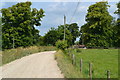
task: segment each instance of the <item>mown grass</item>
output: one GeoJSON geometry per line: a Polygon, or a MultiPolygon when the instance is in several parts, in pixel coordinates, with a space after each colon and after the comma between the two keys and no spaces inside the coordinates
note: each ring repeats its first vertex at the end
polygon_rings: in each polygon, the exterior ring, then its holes
{"type": "MultiPolygon", "coordinates": [[[[67,68],[65,67],[67,66],[62,66],[65,65],[65,63],[67,64],[69,60],[69,64],[70,64],[72,64],[71,58],[69,57],[72,57],[67,55],[69,54],[75,54],[76,65],[73,66],[74,69],[75,67],[78,71],[79,73],[80,69],[80,60],[82,57],[83,63],[83,68],[82,68],[83,70],[81,74],[84,75],[81,77],[85,78],[89,78],[88,73],[89,75],[89,63],[91,62],[93,66],[93,78],[107,78],[107,76],[106,71],[109,70],[110,70],[110,74],[111,78],[118,78],[118,49],[76,49],[72,50],[74,49],[70,49],[66,51],[67,57],[64,53],[64,55],[62,55],[62,59],[65,59],[64,62],[60,62],[63,60],[59,61],[61,60],[58,61],[57,59],[59,65],[60,65],[63,67],[59,67],[64,69],[61,70],[65,70],[62,72],[64,72],[68,71],[64,68],[67,68]]],[[[69,72],[73,74],[70,75],[73,75],[78,74],[76,73],[72,73],[73,72],[70,68],[68,68],[71,66],[69,65],[69,67],[67,65],[68,70],[69,69],[69,72]]],[[[68,79],[71,76],[67,76],[68,79]]],[[[77,78],[74,76],[74,77],[72,76],[72,78],[77,78]]]]}
{"type": "Polygon", "coordinates": [[[28,55],[40,52],[45,51],[51,51],[56,50],[56,48],[52,46],[38,46],[40,47],[36,46],[33,46],[25,48],[20,47],[15,49],[10,49],[0,52],[0,56],[2,53],[2,64],[0,64],[1,65],[3,65],[15,60],[23,57],[28,55]]]}
{"type": "Polygon", "coordinates": [[[75,66],[71,64],[71,61],[69,57],[61,51],[59,50],[55,55],[55,59],[57,60],[59,68],[61,69],[61,71],[65,78],[81,78],[82,76],[82,75],[76,67],[75,69],[75,66]]]}

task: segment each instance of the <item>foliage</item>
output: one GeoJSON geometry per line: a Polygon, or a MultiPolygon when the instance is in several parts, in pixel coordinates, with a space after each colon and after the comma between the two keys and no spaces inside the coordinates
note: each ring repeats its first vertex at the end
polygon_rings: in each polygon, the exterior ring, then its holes
{"type": "Polygon", "coordinates": [[[44,36],[40,36],[38,40],[40,40],[38,42],[38,46],[44,46],[45,45],[44,40],[44,36]]]}
{"type": "Polygon", "coordinates": [[[50,28],[52,29],[48,31],[47,34],[46,33],[43,39],[45,40],[43,40],[45,45],[55,45],[55,42],[59,39],[60,35],[58,31],[56,29],[52,28],[50,28]]]}
{"type": "MultiPolygon", "coordinates": [[[[52,29],[48,31],[46,35],[45,33],[44,40],[44,42],[47,46],[48,44],[51,45],[55,45],[56,41],[61,40],[65,39],[64,38],[64,25],[59,25],[61,26],[57,26],[59,27],[55,29],[56,28],[50,28],[52,29]]],[[[66,28],[66,29],[65,33],[66,31],[65,35],[65,37],[66,35],[65,40],[67,40],[69,46],[72,45],[72,41],[73,37],[70,31],[66,28]]]]}
{"type": "MultiPolygon", "coordinates": [[[[72,45],[72,43],[73,37],[71,33],[67,28],[68,25],[66,25],[65,34],[65,40],[67,41],[68,45],[68,46],[72,45]]],[[[58,25],[58,32],[60,35],[59,39],[57,40],[63,40],[64,38],[64,25],[60,25],[59,27],[58,25]]]]}
{"type": "Polygon", "coordinates": [[[64,50],[68,47],[67,41],[65,40],[58,40],[56,43],[56,47],[59,49],[64,50]]]}
{"type": "Polygon", "coordinates": [[[32,9],[30,6],[33,4],[30,2],[22,2],[20,3],[16,3],[18,4],[11,6],[13,7],[5,8],[1,9],[2,15],[2,35],[3,41],[2,43],[3,49],[8,49],[14,47],[12,46],[16,47],[25,46],[23,47],[34,45],[37,43],[40,36],[39,37],[39,32],[36,28],[35,30],[35,26],[39,26],[42,24],[40,23],[43,17],[45,16],[44,13],[43,9],[38,10],[35,8],[32,9]],[[13,44],[14,42],[14,46],[13,44]]]}
{"type": "MultiPolygon", "coordinates": [[[[59,27],[55,29],[56,28],[52,28],[46,33],[48,34],[45,34],[44,38],[44,42],[47,46],[48,44],[51,45],[55,45],[55,42],[58,40],[63,40],[64,38],[64,25],[59,25],[61,26],[57,26],[59,27]]],[[[66,24],[65,27],[66,25],[65,34],[65,40],[67,40],[69,46],[73,45],[74,44],[76,39],[79,35],[79,26],[75,23],[71,23],[73,24],[66,24]]]]}
{"type": "Polygon", "coordinates": [[[71,33],[73,38],[72,41],[72,45],[75,44],[76,38],[80,36],[79,27],[77,24],[78,23],[73,23],[71,24],[67,27],[68,29],[71,33]]]}
{"type": "Polygon", "coordinates": [[[120,47],[120,1],[117,5],[118,10],[115,11],[115,14],[118,14],[118,18],[116,22],[116,24],[114,30],[116,32],[115,35],[116,35],[115,44],[116,47],[120,47]]]}
{"type": "Polygon", "coordinates": [[[24,48],[20,47],[15,49],[8,49],[4,51],[3,50],[1,54],[0,52],[0,56],[2,53],[2,65],[7,64],[5,63],[10,63],[10,62],[23,57],[25,56],[29,56],[28,55],[40,52],[47,51],[51,51],[56,50],[56,48],[52,46],[38,46],[40,47],[36,46],[32,46],[30,47],[24,48]]]}
{"type": "Polygon", "coordinates": [[[108,2],[104,2],[104,1],[102,2],[97,2],[97,3],[90,6],[89,7],[88,12],[86,16],[86,21],[87,23],[81,27],[81,39],[80,37],[81,43],[82,43],[89,47],[112,47],[113,43],[113,42],[112,38],[113,40],[112,34],[113,36],[113,30],[111,25],[112,23],[113,18],[112,17],[109,13],[108,10],[108,6],[109,8],[108,2]]]}

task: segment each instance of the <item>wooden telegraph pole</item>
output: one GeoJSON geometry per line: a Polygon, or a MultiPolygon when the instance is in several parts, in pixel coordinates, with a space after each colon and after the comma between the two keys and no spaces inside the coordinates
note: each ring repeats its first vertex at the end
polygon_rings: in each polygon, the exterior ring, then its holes
{"type": "Polygon", "coordinates": [[[13,49],[14,47],[14,36],[13,38],[13,49]]]}
{"type": "Polygon", "coordinates": [[[64,39],[65,41],[65,37],[66,25],[66,16],[64,14],[64,39]]]}

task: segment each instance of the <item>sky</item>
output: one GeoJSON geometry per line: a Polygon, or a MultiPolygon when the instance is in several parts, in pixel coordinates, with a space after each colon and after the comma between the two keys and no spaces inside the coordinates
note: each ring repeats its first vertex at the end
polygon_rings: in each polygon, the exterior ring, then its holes
{"type": "MultiPolygon", "coordinates": [[[[59,0],[54,1],[56,0],[52,1],[54,2],[32,2],[32,4],[31,8],[37,8],[39,10],[41,7],[45,12],[45,17],[43,18],[41,23],[43,24],[40,26],[35,26],[37,30],[38,29],[40,31],[40,35],[44,36],[47,31],[49,31],[50,28],[53,27],[57,28],[57,26],[61,25],[64,23],[63,19],[65,14],[66,16],[66,23],[68,24],[72,23],[76,23],[80,26],[84,25],[86,22],[85,23],[85,18],[87,11],[88,7],[93,4],[95,4],[95,2],[80,2],[79,6],[74,16],[73,17],[72,21],[70,23],[70,20],[75,10],[78,3],[79,2],[62,2],[59,0]]],[[[116,18],[118,17],[116,16],[118,15],[114,14],[115,10],[117,10],[116,2],[112,1],[114,2],[109,2],[110,7],[111,6],[108,10],[110,14],[111,15],[116,18]]],[[[19,2],[9,2],[5,1],[7,2],[1,2],[0,4],[2,7],[0,8],[6,8],[11,7],[11,6],[16,4],[17,3],[19,2]]]]}

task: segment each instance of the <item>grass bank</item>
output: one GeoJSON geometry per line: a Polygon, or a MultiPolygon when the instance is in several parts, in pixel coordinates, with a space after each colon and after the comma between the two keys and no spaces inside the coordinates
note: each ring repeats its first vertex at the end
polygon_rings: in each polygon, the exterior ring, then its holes
{"type": "Polygon", "coordinates": [[[3,65],[15,60],[23,57],[28,55],[40,52],[47,51],[51,51],[56,50],[56,48],[52,46],[38,46],[40,47],[36,46],[32,46],[30,47],[24,48],[20,47],[15,49],[10,49],[0,52],[0,56],[2,53],[2,64],[0,65],[3,65]]]}
{"type": "MultiPolygon", "coordinates": [[[[58,52],[56,55],[58,63],[59,64],[62,71],[64,75],[68,78],[77,78],[78,76],[77,77],[74,75],[78,75],[78,74],[80,71],[80,59],[84,60],[83,61],[82,68],[82,73],[81,71],[82,77],[83,78],[89,78],[89,65],[90,61],[92,64],[93,76],[92,74],[93,78],[107,78],[107,74],[106,71],[109,70],[110,70],[110,77],[113,78],[118,78],[118,49],[76,49],[72,50],[74,49],[70,49],[65,51],[67,52],[64,55],[62,52],[58,52]],[[76,65],[72,65],[72,59],[71,55],[74,54],[75,56],[76,65]],[[69,72],[67,75],[68,70],[69,72]],[[62,57],[59,57],[60,56],[62,57]]],[[[79,77],[81,77],[80,75],[79,77]]]]}
{"type": "Polygon", "coordinates": [[[59,67],[61,71],[65,78],[82,78],[82,74],[79,72],[79,68],[78,70],[73,64],[72,66],[71,61],[69,57],[61,51],[59,50],[55,55],[55,59],[57,60],[58,64],[59,67]]]}

